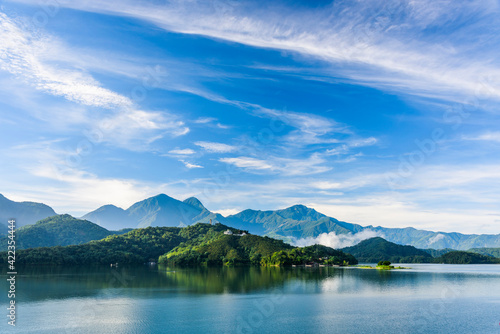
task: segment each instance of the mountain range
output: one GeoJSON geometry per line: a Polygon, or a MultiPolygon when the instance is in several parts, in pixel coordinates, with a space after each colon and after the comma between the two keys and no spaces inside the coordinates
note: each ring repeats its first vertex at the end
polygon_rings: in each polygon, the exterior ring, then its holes
{"type": "MultiPolygon", "coordinates": [[[[340,221],[336,219],[325,215],[303,205],[295,205],[285,209],[264,211],[248,209],[226,217],[210,211],[197,199],[193,197],[180,201],[164,194],[161,194],[136,203],[125,210],[110,204],[106,205],[86,214],[81,218],[99,225],[109,230],[117,230],[125,228],[135,228],[151,226],[170,227],[180,227],[190,225],[199,222],[205,223],[216,222],[239,229],[247,230],[251,233],[279,238],[292,242],[302,238],[315,238],[321,235],[328,237],[342,236],[346,240],[352,240],[351,245],[360,240],[355,236],[360,232],[368,232],[364,238],[379,236],[391,242],[402,245],[410,245],[422,249],[430,248],[437,249],[448,248],[458,250],[467,250],[473,248],[500,247],[500,234],[494,235],[484,235],[438,232],[419,230],[411,227],[403,228],[390,228],[359,225],[340,221]]],[[[5,225],[8,218],[17,218],[19,226],[33,224],[37,221],[55,214],[54,210],[44,204],[28,202],[13,202],[0,195],[1,217],[5,225]]]]}
{"type": "MultiPolygon", "coordinates": [[[[23,226],[16,230],[16,250],[31,248],[59,246],[77,245],[86,243],[90,241],[102,239],[110,235],[117,234],[124,234],[132,229],[123,229],[119,231],[110,231],[100,226],[89,221],[75,218],[67,214],[62,214],[49,217],[41,220],[34,224],[23,226]]],[[[9,238],[6,236],[0,238],[0,249],[7,249],[9,238]]]]}
{"type": "MultiPolygon", "coordinates": [[[[52,208],[42,203],[28,202],[16,202],[8,199],[1,194],[0,195],[0,224],[1,224],[6,226],[9,219],[15,218],[16,222],[16,227],[18,228],[26,225],[33,224],[40,220],[56,214],[52,208]]],[[[2,229],[1,234],[5,234],[4,231],[6,232],[6,227],[2,229]]]]}

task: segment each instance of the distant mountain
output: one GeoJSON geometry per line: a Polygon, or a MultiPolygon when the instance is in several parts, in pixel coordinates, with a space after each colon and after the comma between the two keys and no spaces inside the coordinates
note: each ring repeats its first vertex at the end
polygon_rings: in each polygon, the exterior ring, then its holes
{"type": "Polygon", "coordinates": [[[200,201],[193,197],[180,201],[164,194],[160,194],[134,204],[126,210],[124,210],[113,205],[106,205],[81,217],[108,229],[137,228],[155,226],[180,227],[190,225],[198,222],[209,223],[211,219],[213,223],[219,222],[224,224],[227,220],[220,214],[213,213],[206,209],[200,201]]]}
{"type": "Polygon", "coordinates": [[[138,224],[128,215],[127,211],[113,205],[104,205],[96,210],[89,213],[83,216],[82,219],[88,220],[105,228],[109,230],[118,230],[122,228],[131,227],[138,224]]]}
{"type": "MultiPolygon", "coordinates": [[[[16,230],[16,249],[22,249],[39,247],[64,246],[82,244],[94,240],[100,240],[110,235],[121,232],[111,232],[89,221],[77,219],[69,215],[58,215],[46,218],[32,225],[27,225],[16,230]]],[[[0,241],[0,249],[4,250],[7,249],[8,237],[3,237],[0,241]]]]}
{"type": "Polygon", "coordinates": [[[454,232],[450,233],[444,232],[435,232],[415,229],[411,227],[405,228],[389,228],[368,226],[364,228],[374,231],[387,240],[399,244],[408,245],[412,245],[418,248],[424,249],[428,248],[439,249],[449,248],[459,250],[466,250],[472,248],[495,247],[500,247],[500,234],[494,235],[485,234],[481,235],[472,234],[472,235],[458,233],[454,232]]]}
{"type": "Polygon", "coordinates": [[[489,256],[479,254],[471,252],[459,251],[453,251],[445,254],[433,260],[437,263],[452,264],[493,264],[500,263],[500,259],[489,256]]]}
{"type": "Polygon", "coordinates": [[[196,208],[200,209],[201,210],[206,210],[208,211],[204,206],[198,199],[194,197],[191,197],[186,199],[182,202],[196,208]]]}
{"type": "Polygon", "coordinates": [[[367,239],[354,246],[340,249],[344,252],[351,254],[361,262],[374,263],[387,260],[393,263],[421,263],[432,262],[433,259],[431,255],[424,251],[418,249],[412,246],[404,246],[393,243],[379,237],[376,237],[367,239]]]}
{"type": "Polygon", "coordinates": [[[246,210],[234,215],[226,217],[228,221],[234,224],[238,222],[243,223],[245,228],[249,228],[253,227],[256,230],[261,229],[263,233],[273,236],[289,236],[297,238],[314,237],[324,233],[334,232],[337,234],[356,233],[363,230],[363,226],[342,222],[324,215],[315,210],[302,205],[296,205],[286,209],[273,211],[266,211],[246,210]]]}
{"type": "MultiPolygon", "coordinates": [[[[51,207],[41,203],[29,202],[18,202],[12,201],[0,194],[0,223],[5,226],[6,226],[9,219],[14,218],[16,221],[16,227],[18,228],[29,224],[33,224],[40,220],[57,214],[55,212],[51,207]]],[[[7,229],[2,228],[2,232],[7,229]]]]}
{"type": "MultiPolygon", "coordinates": [[[[285,209],[264,211],[247,209],[237,214],[226,217],[209,211],[197,198],[193,197],[180,201],[164,194],[161,194],[136,203],[125,210],[113,205],[106,205],[81,217],[109,230],[117,230],[125,228],[134,228],[150,226],[185,226],[194,224],[198,222],[207,223],[220,223],[237,228],[247,230],[254,234],[265,235],[290,241],[296,239],[315,237],[332,232],[337,235],[350,236],[363,231],[371,231],[371,235],[377,235],[391,242],[402,245],[411,245],[421,249],[446,249],[467,250],[473,248],[491,248],[500,247],[500,235],[470,235],[458,233],[436,232],[415,229],[411,227],[403,228],[390,228],[358,225],[340,221],[336,219],[325,215],[303,205],[295,205],[285,209]]],[[[50,207],[40,203],[24,202],[20,203],[11,201],[0,195],[0,224],[4,224],[3,231],[7,230],[5,226],[8,219],[12,217],[16,218],[20,227],[56,214],[50,207]]],[[[6,233],[0,232],[0,236],[6,233]]]]}

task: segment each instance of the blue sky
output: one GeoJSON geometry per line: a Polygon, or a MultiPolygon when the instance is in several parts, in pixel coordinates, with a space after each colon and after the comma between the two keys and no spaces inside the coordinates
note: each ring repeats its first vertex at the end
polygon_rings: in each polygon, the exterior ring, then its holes
{"type": "Polygon", "coordinates": [[[53,0],[37,3],[21,0],[0,2],[0,151],[2,158],[0,192],[11,199],[40,201],[52,206],[58,212],[80,216],[108,202],[123,207],[161,192],[180,199],[196,195],[210,210],[228,214],[245,209],[277,209],[300,203],[341,220],[361,224],[473,233],[500,233],[500,137],[498,104],[500,96],[500,40],[499,3],[495,1],[369,1],[334,2],[284,1],[271,2],[249,1],[77,1],[53,0]]]}

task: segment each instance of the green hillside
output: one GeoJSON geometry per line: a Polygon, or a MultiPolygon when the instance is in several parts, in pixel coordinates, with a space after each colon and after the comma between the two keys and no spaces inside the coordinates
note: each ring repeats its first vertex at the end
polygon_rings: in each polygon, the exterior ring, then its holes
{"type": "Polygon", "coordinates": [[[487,256],[495,257],[496,258],[500,258],[500,248],[472,248],[467,251],[469,252],[475,253],[487,256]]]}
{"type": "Polygon", "coordinates": [[[442,249],[434,249],[430,248],[428,249],[421,249],[424,251],[430,254],[431,256],[436,258],[445,254],[452,251],[456,251],[457,250],[448,248],[442,249]]]}
{"type": "Polygon", "coordinates": [[[394,263],[421,263],[432,262],[433,258],[430,254],[422,250],[420,250],[412,246],[405,246],[396,244],[379,237],[367,239],[354,246],[341,249],[342,251],[354,255],[360,262],[375,263],[386,260],[394,263]]]}
{"type": "MultiPolygon", "coordinates": [[[[151,227],[133,230],[123,235],[110,235],[104,239],[79,245],[33,248],[16,251],[16,265],[24,265],[81,265],[118,263],[123,264],[141,264],[151,260],[156,261],[160,258],[161,262],[176,265],[222,265],[245,264],[278,265],[299,264],[310,261],[327,263],[342,264],[346,262],[353,264],[357,263],[356,259],[350,255],[322,246],[314,246],[303,248],[295,248],[279,240],[252,235],[236,236],[240,231],[221,224],[212,225],[199,223],[185,228],[169,227],[151,227]],[[232,230],[233,235],[225,235],[223,231],[232,230]]],[[[1,260],[5,263],[7,259],[7,253],[3,251],[0,255],[1,260]]]]}
{"type": "MultiPolygon", "coordinates": [[[[16,231],[16,250],[39,247],[63,246],[83,244],[93,240],[100,240],[110,235],[121,232],[111,232],[89,221],[78,219],[66,214],[67,215],[57,215],[41,220],[35,224],[23,226],[16,231]]],[[[7,237],[0,238],[0,249],[4,250],[7,249],[7,237]]]]}
{"type": "Polygon", "coordinates": [[[252,235],[237,236],[233,235],[225,235],[212,230],[205,234],[187,241],[160,257],[159,262],[163,264],[178,265],[233,265],[244,264],[280,266],[295,265],[300,265],[311,262],[330,264],[357,264],[357,260],[352,255],[341,252],[328,247],[318,245],[300,248],[294,247],[280,240],[252,235]]]}
{"type": "Polygon", "coordinates": [[[445,254],[433,260],[437,263],[452,264],[487,264],[500,263],[500,259],[475,253],[462,251],[453,251],[445,254]]]}

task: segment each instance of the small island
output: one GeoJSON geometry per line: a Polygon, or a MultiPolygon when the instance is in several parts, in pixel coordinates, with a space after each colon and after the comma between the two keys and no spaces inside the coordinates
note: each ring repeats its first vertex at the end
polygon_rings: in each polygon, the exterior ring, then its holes
{"type": "Polygon", "coordinates": [[[377,265],[375,266],[376,267],[364,265],[366,266],[361,265],[359,266],[355,266],[356,268],[365,269],[371,269],[384,270],[403,269],[409,269],[411,268],[398,266],[399,267],[392,266],[390,261],[379,261],[377,265]]]}

